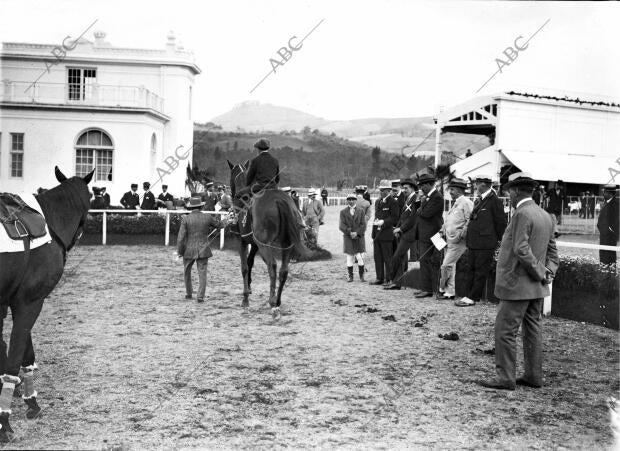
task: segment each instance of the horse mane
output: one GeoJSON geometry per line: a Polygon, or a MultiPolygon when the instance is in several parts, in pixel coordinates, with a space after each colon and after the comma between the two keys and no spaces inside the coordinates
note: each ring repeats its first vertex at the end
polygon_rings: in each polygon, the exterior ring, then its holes
{"type": "Polygon", "coordinates": [[[79,177],[71,177],[58,185],[38,195],[37,198],[43,212],[50,231],[61,243],[65,249],[69,249],[72,245],[77,231],[81,224],[83,218],[89,209],[90,194],[86,183],[79,177]]]}

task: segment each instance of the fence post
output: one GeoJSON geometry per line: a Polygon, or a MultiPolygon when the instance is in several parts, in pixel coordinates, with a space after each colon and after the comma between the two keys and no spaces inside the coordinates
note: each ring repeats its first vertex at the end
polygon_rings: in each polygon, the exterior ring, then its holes
{"type": "Polygon", "coordinates": [[[102,225],[102,245],[106,245],[107,237],[107,212],[103,212],[102,225]]]}
{"type": "Polygon", "coordinates": [[[224,240],[225,232],[225,228],[221,228],[223,229],[220,229],[220,250],[222,250],[224,246],[224,240]]]}
{"type": "Polygon", "coordinates": [[[169,245],[170,235],[170,230],[169,232],[170,224],[170,216],[168,210],[166,210],[165,234],[165,246],[167,246],[169,245]]]}

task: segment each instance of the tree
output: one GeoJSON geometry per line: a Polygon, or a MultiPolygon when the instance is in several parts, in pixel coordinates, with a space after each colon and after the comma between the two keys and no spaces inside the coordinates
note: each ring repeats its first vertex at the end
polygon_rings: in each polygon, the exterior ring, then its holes
{"type": "Polygon", "coordinates": [[[381,165],[381,152],[380,147],[376,146],[372,149],[371,153],[372,165],[371,172],[374,174],[378,174],[380,173],[381,165]]]}
{"type": "Polygon", "coordinates": [[[311,128],[309,126],[305,126],[302,130],[303,135],[306,136],[310,135],[311,133],[311,128]]]}

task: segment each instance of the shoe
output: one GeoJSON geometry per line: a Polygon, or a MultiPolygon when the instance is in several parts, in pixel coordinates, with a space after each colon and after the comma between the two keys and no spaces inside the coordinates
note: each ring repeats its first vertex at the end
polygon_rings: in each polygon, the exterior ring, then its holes
{"type": "Polygon", "coordinates": [[[376,280],[369,283],[371,285],[383,285],[384,283],[384,281],[382,280],[376,280]]]}
{"type": "Polygon", "coordinates": [[[516,384],[533,388],[541,388],[542,385],[540,384],[536,384],[529,381],[524,377],[520,377],[516,379],[516,384]]]}
{"type": "Polygon", "coordinates": [[[351,266],[352,267],[347,267],[348,275],[348,282],[353,282],[353,267],[351,266]]]}
{"type": "Polygon", "coordinates": [[[200,298],[198,299],[197,300],[198,303],[203,303],[204,301],[205,300],[200,298]]]}
{"type": "Polygon", "coordinates": [[[454,305],[458,307],[463,307],[474,306],[475,304],[475,302],[471,299],[467,297],[463,297],[460,299],[455,301],[454,305]]]}
{"type": "Polygon", "coordinates": [[[185,298],[187,300],[191,300],[193,298],[192,295],[186,295],[185,298]]]}
{"type": "Polygon", "coordinates": [[[445,293],[441,293],[435,298],[438,300],[454,300],[455,298],[455,296],[453,295],[446,295],[445,293]]]}
{"type": "Polygon", "coordinates": [[[400,290],[401,288],[402,287],[394,283],[391,284],[383,287],[385,288],[382,289],[387,290],[400,290]]]}
{"type": "Polygon", "coordinates": [[[419,298],[424,298],[433,296],[433,293],[424,291],[422,291],[420,292],[414,296],[416,298],[421,299],[419,298]]]}
{"type": "Polygon", "coordinates": [[[484,387],[493,389],[514,390],[515,390],[515,386],[511,384],[508,382],[501,381],[494,379],[490,379],[492,380],[478,380],[477,383],[478,384],[484,387]]]}

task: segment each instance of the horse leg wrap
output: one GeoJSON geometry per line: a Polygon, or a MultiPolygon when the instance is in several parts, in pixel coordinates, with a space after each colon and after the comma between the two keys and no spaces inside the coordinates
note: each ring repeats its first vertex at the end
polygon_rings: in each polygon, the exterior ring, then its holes
{"type": "Polygon", "coordinates": [[[0,412],[4,412],[11,413],[11,408],[13,393],[16,384],[9,382],[4,382],[2,386],[2,390],[0,393],[0,412]]]}
{"type": "Polygon", "coordinates": [[[28,399],[37,396],[37,392],[34,388],[34,371],[30,370],[24,372],[23,377],[24,391],[22,397],[24,399],[28,399]]]}

